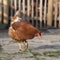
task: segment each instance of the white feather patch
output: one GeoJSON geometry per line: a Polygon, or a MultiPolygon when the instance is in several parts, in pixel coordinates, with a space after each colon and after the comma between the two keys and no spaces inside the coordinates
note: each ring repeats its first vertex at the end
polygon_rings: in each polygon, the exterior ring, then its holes
{"type": "Polygon", "coordinates": [[[19,23],[22,18],[16,17],[16,18],[12,23],[12,24],[19,21],[19,23]]]}

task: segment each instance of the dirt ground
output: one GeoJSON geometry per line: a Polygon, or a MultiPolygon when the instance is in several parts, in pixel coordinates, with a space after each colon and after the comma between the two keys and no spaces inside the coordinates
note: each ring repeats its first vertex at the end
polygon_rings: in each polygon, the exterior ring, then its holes
{"type": "Polygon", "coordinates": [[[8,31],[6,30],[0,30],[0,60],[60,60],[60,29],[49,29],[47,30],[42,32],[42,38],[40,39],[36,38],[36,37],[30,40],[27,40],[29,45],[27,51],[23,52],[20,52],[18,48],[18,44],[8,36],[8,31]]]}

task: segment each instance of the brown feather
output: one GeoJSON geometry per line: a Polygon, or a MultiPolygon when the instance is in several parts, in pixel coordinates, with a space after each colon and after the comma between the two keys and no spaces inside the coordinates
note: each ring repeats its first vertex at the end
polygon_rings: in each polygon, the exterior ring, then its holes
{"type": "Polygon", "coordinates": [[[31,39],[35,37],[35,35],[36,37],[38,32],[41,37],[41,32],[30,24],[28,21],[19,21],[21,22],[16,22],[11,25],[12,27],[13,28],[9,30],[12,30],[8,33],[10,33],[9,35],[14,39],[19,41],[24,40],[31,39]],[[15,31],[13,31],[13,30],[14,30],[15,31]],[[11,32],[11,31],[12,31],[12,32],[11,32]]]}

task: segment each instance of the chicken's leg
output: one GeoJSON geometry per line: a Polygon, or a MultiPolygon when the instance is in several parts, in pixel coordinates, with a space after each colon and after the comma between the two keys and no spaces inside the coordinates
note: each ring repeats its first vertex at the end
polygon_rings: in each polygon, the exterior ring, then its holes
{"type": "Polygon", "coordinates": [[[21,43],[19,41],[18,44],[19,50],[21,50],[21,43]]]}
{"type": "Polygon", "coordinates": [[[20,51],[24,51],[28,48],[28,44],[27,41],[22,41],[24,42],[18,42],[19,49],[20,51]]]}

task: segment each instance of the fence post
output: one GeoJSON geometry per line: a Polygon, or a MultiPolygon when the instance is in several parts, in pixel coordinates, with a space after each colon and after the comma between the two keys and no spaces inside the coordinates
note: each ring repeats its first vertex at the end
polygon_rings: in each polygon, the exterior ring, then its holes
{"type": "Polygon", "coordinates": [[[47,11],[47,0],[45,0],[44,5],[44,18],[43,16],[44,20],[43,18],[44,22],[44,27],[46,27],[46,23],[47,11]]]}
{"type": "Polygon", "coordinates": [[[32,11],[31,9],[32,13],[31,15],[32,19],[32,23],[34,26],[34,18],[33,20],[34,16],[34,0],[32,0],[31,3],[32,11]]]}
{"type": "Polygon", "coordinates": [[[42,14],[43,10],[42,12],[43,6],[43,0],[40,0],[40,27],[42,27],[42,14]]]}
{"type": "Polygon", "coordinates": [[[54,17],[55,23],[55,27],[57,27],[56,23],[57,21],[58,9],[58,0],[55,0],[55,1],[54,5],[55,3],[54,9],[55,7],[54,17]]]}
{"type": "Polygon", "coordinates": [[[38,21],[37,23],[38,19],[38,0],[36,0],[36,26],[38,29],[38,21]]]}
{"type": "MultiPolygon", "coordinates": [[[[27,0],[27,15],[30,16],[30,0],[27,0]]],[[[29,18],[28,17],[28,19],[29,19],[29,18]]]]}
{"type": "Polygon", "coordinates": [[[19,10],[21,13],[21,0],[18,1],[19,5],[19,10]]]}
{"type": "Polygon", "coordinates": [[[59,29],[60,27],[60,0],[59,1],[59,29]]]}
{"type": "Polygon", "coordinates": [[[2,0],[0,0],[0,23],[2,20],[2,6],[3,8],[2,4],[2,0]]]}
{"type": "Polygon", "coordinates": [[[52,18],[53,12],[52,14],[53,10],[53,0],[48,0],[48,8],[47,19],[47,24],[50,28],[52,24],[52,18]]]}
{"type": "Polygon", "coordinates": [[[17,6],[17,0],[14,1],[15,12],[16,14],[17,6]]]}
{"type": "Polygon", "coordinates": [[[8,24],[8,1],[10,0],[3,0],[4,8],[4,12],[3,16],[4,14],[4,19],[3,19],[5,24],[8,24]]]}
{"type": "Polygon", "coordinates": [[[23,19],[25,19],[25,0],[23,0],[23,6],[22,4],[23,8],[23,19]]]}

